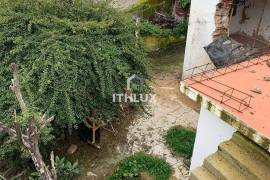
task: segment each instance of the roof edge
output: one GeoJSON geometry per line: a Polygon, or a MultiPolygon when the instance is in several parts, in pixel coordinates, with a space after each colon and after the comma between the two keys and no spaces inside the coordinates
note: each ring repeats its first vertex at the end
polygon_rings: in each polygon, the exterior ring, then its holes
{"type": "Polygon", "coordinates": [[[258,145],[267,151],[270,152],[270,138],[267,137],[249,126],[245,123],[239,118],[235,116],[230,112],[220,106],[216,101],[212,100],[206,96],[192,88],[187,86],[183,81],[181,82],[180,83],[180,91],[187,96],[192,100],[201,104],[202,108],[203,107],[217,116],[228,124],[233,127],[239,132],[258,145]]]}

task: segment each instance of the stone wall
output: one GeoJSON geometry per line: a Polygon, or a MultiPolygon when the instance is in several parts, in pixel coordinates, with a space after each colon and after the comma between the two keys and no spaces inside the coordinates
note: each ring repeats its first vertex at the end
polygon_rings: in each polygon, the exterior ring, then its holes
{"type": "Polygon", "coordinates": [[[187,39],[185,56],[183,70],[183,79],[189,77],[191,73],[188,69],[205,64],[211,62],[209,58],[204,49],[204,47],[208,45],[216,39],[224,35],[229,35],[233,33],[239,32],[256,38],[256,39],[263,40],[270,43],[270,23],[269,19],[270,15],[270,0],[253,0],[245,1],[245,4],[250,3],[248,7],[242,3],[236,5],[236,0],[207,0],[203,1],[199,0],[192,0],[191,7],[189,23],[189,27],[187,39]]]}
{"type": "Polygon", "coordinates": [[[213,38],[215,39],[225,34],[228,34],[229,32],[229,28],[230,20],[232,16],[232,8],[233,0],[222,0],[221,2],[217,4],[216,8],[215,19],[215,24],[216,28],[213,34],[213,38]]]}
{"type": "Polygon", "coordinates": [[[270,15],[270,0],[250,0],[245,6],[243,5],[238,6],[237,9],[235,16],[233,16],[230,25],[230,33],[243,33],[249,36],[252,36],[265,41],[270,42],[270,23],[269,19],[270,15]]]}

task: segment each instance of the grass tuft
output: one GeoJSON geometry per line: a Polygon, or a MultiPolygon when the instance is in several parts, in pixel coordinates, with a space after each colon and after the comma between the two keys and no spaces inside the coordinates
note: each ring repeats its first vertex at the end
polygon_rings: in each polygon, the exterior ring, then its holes
{"type": "Polygon", "coordinates": [[[110,178],[110,180],[116,180],[123,179],[127,180],[138,179],[141,172],[147,172],[157,180],[167,180],[171,177],[172,171],[171,167],[166,161],[150,155],[147,155],[143,153],[139,153],[134,155],[133,155],[123,160],[119,163],[117,168],[113,174],[110,178]]]}
{"type": "Polygon", "coordinates": [[[195,140],[195,136],[196,136],[195,132],[188,130],[184,128],[176,127],[169,129],[166,135],[165,134],[165,139],[166,143],[172,151],[178,155],[183,156],[189,159],[191,158],[194,146],[195,140]]]}

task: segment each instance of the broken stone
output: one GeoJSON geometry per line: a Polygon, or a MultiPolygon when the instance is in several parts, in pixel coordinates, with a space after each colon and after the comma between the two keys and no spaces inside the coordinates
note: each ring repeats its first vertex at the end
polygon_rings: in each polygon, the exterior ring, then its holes
{"type": "Polygon", "coordinates": [[[163,149],[161,145],[157,145],[153,147],[151,151],[153,155],[154,154],[163,154],[163,149]]]}
{"type": "Polygon", "coordinates": [[[244,47],[240,47],[240,50],[243,51],[246,49],[244,47]]]}
{"type": "Polygon", "coordinates": [[[270,67],[270,61],[268,61],[270,60],[266,61],[267,66],[270,67]]]}
{"type": "Polygon", "coordinates": [[[265,81],[270,81],[270,76],[267,76],[265,77],[264,78],[265,81]]]}
{"type": "Polygon", "coordinates": [[[87,174],[87,176],[92,177],[96,177],[98,176],[94,173],[90,171],[88,171],[87,174]]]}
{"type": "Polygon", "coordinates": [[[181,173],[181,174],[185,176],[188,175],[189,172],[185,166],[181,165],[177,167],[179,168],[178,169],[181,173]]]}
{"type": "Polygon", "coordinates": [[[188,159],[184,159],[183,162],[187,167],[190,167],[191,163],[192,162],[188,159]]]}
{"type": "Polygon", "coordinates": [[[67,151],[68,154],[70,155],[74,154],[77,150],[78,149],[77,145],[73,144],[71,144],[67,151]]]}
{"type": "Polygon", "coordinates": [[[254,87],[250,90],[253,92],[258,94],[262,94],[261,88],[260,90],[258,87],[254,87]]]}
{"type": "Polygon", "coordinates": [[[233,43],[229,40],[226,41],[222,44],[227,45],[233,43]]]}
{"type": "Polygon", "coordinates": [[[149,128],[148,126],[147,131],[151,131],[155,129],[151,127],[150,127],[149,128]]]}

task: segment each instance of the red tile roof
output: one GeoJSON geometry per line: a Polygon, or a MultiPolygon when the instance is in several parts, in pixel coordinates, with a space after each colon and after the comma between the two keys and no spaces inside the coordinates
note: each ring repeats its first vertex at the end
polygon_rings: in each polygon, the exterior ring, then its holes
{"type": "Polygon", "coordinates": [[[218,71],[209,71],[203,74],[196,75],[192,78],[185,80],[182,82],[186,87],[194,89],[204,96],[208,97],[239,119],[249,127],[250,127],[266,137],[270,138],[270,81],[266,81],[265,78],[270,76],[270,68],[267,64],[268,58],[270,61],[270,55],[265,55],[258,58],[252,59],[252,60],[233,65],[228,68],[219,69],[218,71]],[[257,89],[261,91],[261,95],[250,90],[257,89]],[[208,80],[207,77],[213,77],[208,80]],[[227,73],[224,73],[226,69],[227,73]]]}

